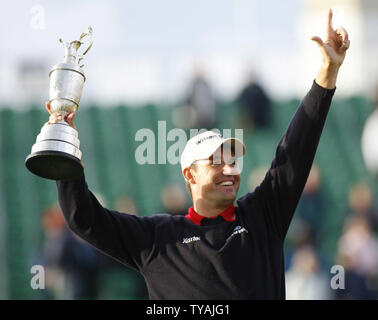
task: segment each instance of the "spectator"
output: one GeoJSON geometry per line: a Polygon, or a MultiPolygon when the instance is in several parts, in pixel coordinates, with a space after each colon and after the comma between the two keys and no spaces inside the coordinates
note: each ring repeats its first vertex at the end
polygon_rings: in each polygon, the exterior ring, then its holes
{"type": "Polygon", "coordinates": [[[176,183],[171,183],[164,186],[161,192],[161,199],[163,206],[163,212],[175,215],[186,215],[188,212],[189,205],[184,188],[180,184],[176,183]]]}
{"type": "Polygon", "coordinates": [[[355,184],[350,188],[348,200],[349,201],[350,215],[366,217],[371,227],[373,232],[377,233],[378,229],[378,216],[377,211],[374,207],[373,202],[373,197],[372,192],[370,188],[366,183],[361,182],[356,184],[355,184]]]}
{"type": "Polygon", "coordinates": [[[321,238],[321,234],[323,226],[324,220],[325,199],[325,195],[322,188],[321,180],[321,176],[319,168],[316,164],[313,164],[302,195],[301,199],[300,199],[294,219],[298,219],[302,220],[302,224],[306,224],[309,230],[309,234],[312,239],[314,245],[318,246],[321,238]]]}
{"type": "Polygon", "coordinates": [[[67,229],[65,233],[64,242],[60,259],[60,264],[66,275],[67,282],[69,285],[72,299],[76,300],[89,299],[97,299],[99,294],[99,279],[101,264],[100,252],[93,247],[76,236],[69,230],[67,229]]]}
{"type": "Polygon", "coordinates": [[[195,128],[200,129],[204,128],[211,129],[216,126],[216,109],[217,105],[213,90],[208,80],[205,76],[203,71],[199,68],[197,68],[187,90],[186,96],[184,100],[184,105],[175,110],[173,117],[173,121],[177,126],[185,128],[195,128]]]}
{"type": "Polygon", "coordinates": [[[44,298],[49,299],[93,299],[97,298],[98,292],[98,278],[100,263],[99,252],[90,245],[76,237],[66,226],[63,216],[60,209],[56,204],[47,208],[42,215],[42,224],[44,232],[43,257],[43,262],[46,272],[46,286],[48,291],[44,298]]]}
{"type": "Polygon", "coordinates": [[[66,299],[70,297],[67,295],[65,274],[60,264],[60,258],[64,244],[64,234],[66,230],[66,227],[63,216],[60,211],[60,207],[57,204],[47,207],[42,213],[41,221],[44,239],[42,246],[42,252],[41,263],[45,269],[46,283],[45,281],[46,289],[42,291],[42,299],[66,299]]]}
{"type": "Polygon", "coordinates": [[[366,166],[371,173],[378,179],[378,149],[377,145],[378,127],[378,104],[375,109],[369,116],[366,120],[363,130],[361,139],[361,143],[362,153],[366,166]]]}
{"type": "Polygon", "coordinates": [[[262,182],[265,177],[266,174],[269,169],[269,166],[264,166],[266,165],[257,167],[250,172],[248,176],[248,183],[249,189],[250,191],[254,191],[256,187],[258,187],[262,182]]]}
{"type": "Polygon", "coordinates": [[[127,195],[123,195],[125,196],[118,197],[115,202],[114,209],[119,212],[124,213],[132,214],[137,215],[138,213],[137,207],[135,202],[133,198],[127,195]]]}
{"type": "MultiPolygon", "coordinates": [[[[127,293],[134,299],[143,300],[148,299],[148,294],[146,286],[142,276],[134,270],[125,270],[121,264],[115,260],[103,254],[103,264],[108,268],[107,273],[112,278],[121,277],[131,279],[133,280],[127,283],[127,290],[122,290],[121,296],[127,293]]],[[[114,209],[121,213],[125,213],[134,215],[138,215],[139,211],[137,205],[135,201],[132,196],[126,195],[122,195],[115,200],[114,209]]]]}
{"type": "Polygon", "coordinates": [[[236,99],[236,103],[240,106],[241,110],[242,120],[248,120],[246,127],[249,128],[269,128],[271,125],[271,104],[270,99],[261,85],[253,74],[246,85],[242,90],[236,99]]]}
{"type": "Polygon", "coordinates": [[[327,277],[319,268],[319,262],[315,251],[312,246],[303,246],[295,251],[290,268],[286,273],[286,296],[287,300],[325,300],[331,298],[331,294],[329,281],[327,277]]]}
{"type": "Polygon", "coordinates": [[[285,252],[289,260],[291,259],[291,256],[295,250],[303,246],[313,246],[315,242],[312,234],[310,225],[304,220],[300,218],[294,218],[288,231],[286,248],[285,252]]]}
{"type": "Polygon", "coordinates": [[[340,299],[376,299],[378,291],[377,285],[378,275],[378,243],[376,238],[371,231],[371,227],[367,218],[363,216],[350,216],[345,222],[342,235],[339,240],[337,259],[338,263],[345,268],[345,290],[337,290],[337,297],[340,299]]]}

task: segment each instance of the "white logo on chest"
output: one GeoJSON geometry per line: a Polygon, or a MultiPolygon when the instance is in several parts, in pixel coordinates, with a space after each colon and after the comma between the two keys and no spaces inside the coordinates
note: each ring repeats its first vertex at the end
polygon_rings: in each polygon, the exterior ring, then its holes
{"type": "Polygon", "coordinates": [[[248,233],[248,230],[241,226],[236,226],[234,229],[233,233],[225,240],[227,241],[232,237],[237,234],[240,234],[246,232],[244,233],[248,233]]]}
{"type": "Polygon", "coordinates": [[[182,243],[185,244],[197,241],[201,240],[200,239],[200,237],[194,236],[193,237],[185,238],[183,239],[182,243]]]}

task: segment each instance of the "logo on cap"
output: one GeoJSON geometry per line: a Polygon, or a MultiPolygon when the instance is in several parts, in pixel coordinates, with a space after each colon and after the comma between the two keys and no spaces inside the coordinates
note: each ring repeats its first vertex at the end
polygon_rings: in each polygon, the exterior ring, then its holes
{"type": "Polygon", "coordinates": [[[212,139],[215,138],[222,138],[221,135],[209,135],[211,136],[204,137],[198,140],[196,143],[198,145],[202,142],[206,140],[212,139]]]}

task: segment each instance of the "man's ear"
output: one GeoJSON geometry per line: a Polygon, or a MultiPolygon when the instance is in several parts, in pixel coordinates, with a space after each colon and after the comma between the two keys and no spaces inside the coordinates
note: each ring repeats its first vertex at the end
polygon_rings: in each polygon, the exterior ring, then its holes
{"type": "Polygon", "coordinates": [[[183,175],[186,181],[192,184],[193,184],[197,183],[195,182],[195,178],[193,174],[193,169],[190,167],[183,169],[183,175]]]}

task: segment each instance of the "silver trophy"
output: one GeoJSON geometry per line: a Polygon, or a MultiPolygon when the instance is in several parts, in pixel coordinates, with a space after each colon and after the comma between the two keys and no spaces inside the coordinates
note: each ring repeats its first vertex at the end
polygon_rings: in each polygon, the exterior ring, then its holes
{"type": "Polygon", "coordinates": [[[43,126],[40,133],[37,137],[36,142],[32,147],[31,154],[27,156],[25,163],[27,168],[33,173],[41,177],[54,180],[60,180],[73,179],[80,176],[83,172],[84,167],[81,159],[80,142],[78,138],[78,132],[64,121],[65,115],[78,109],[84,83],[86,79],[81,64],[84,56],[92,46],[92,29],[90,26],[87,32],[82,33],[79,40],[65,43],[61,37],[59,41],[63,44],[65,51],[64,61],[53,67],[49,74],[50,78],[49,93],[49,102],[52,113],[61,114],[63,120],[56,123],[43,126]],[[84,42],[80,41],[87,35],[89,39],[89,44],[82,54],[78,54],[78,50],[84,42]]]}

